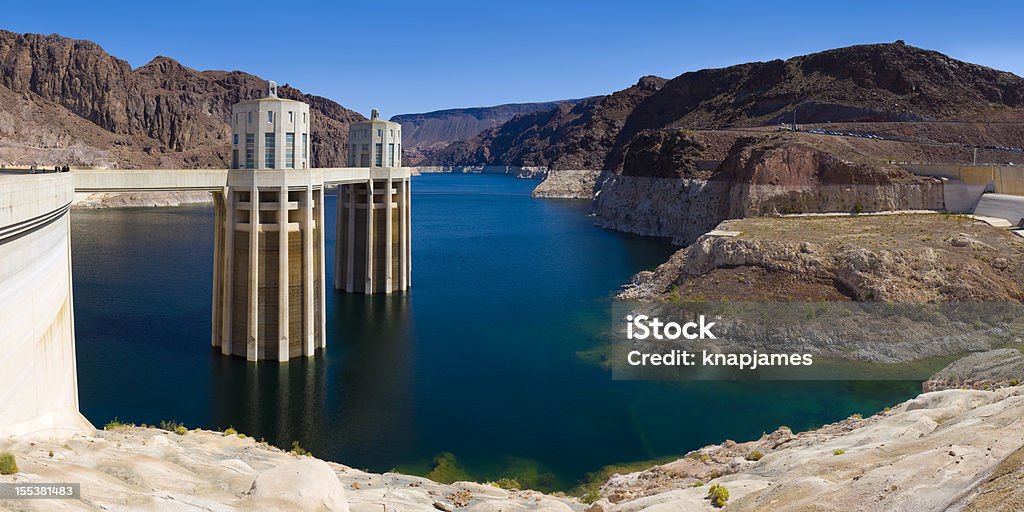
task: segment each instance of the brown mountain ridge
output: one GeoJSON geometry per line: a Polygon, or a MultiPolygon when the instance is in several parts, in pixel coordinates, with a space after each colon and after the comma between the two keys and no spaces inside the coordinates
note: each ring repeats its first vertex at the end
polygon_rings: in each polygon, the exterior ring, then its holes
{"type": "MultiPolygon", "coordinates": [[[[798,57],[689,72],[667,81],[647,76],[631,87],[608,96],[591,98],[571,108],[519,116],[466,142],[458,143],[436,154],[430,162],[436,165],[479,165],[546,166],[552,169],[622,169],[624,150],[633,138],[644,131],[683,128],[714,131],[723,129],[777,125],[794,121],[802,125],[810,123],[902,123],[1004,121],[1024,122],[1024,79],[1013,74],[962,61],[899,42],[851,46],[798,57]]],[[[999,130],[986,136],[1008,146],[1020,146],[1019,130],[1009,129],[1003,134],[999,130]]],[[[935,142],[957,140],[962,126],[943,127],[935,142]]]]}
{"type": "MultiPolygon", "coordinates": [[[[223,167],[227,165],[230,108],[236,101],[265,96],[266,80],[240,71],[197,71],[161,55],[135,70],[125,61],[109,55],[96,43],[54,35],[20,34],[0,30],[0,162],[16,165],[91,165],[126,168],[153,167],[223,167]]],[[[282,97],[303,100],[311,105],[312,162],[315,167],[342,165],[348,124],[366,118],[327,98],[306,94],[285,84],[277,90],[282,97]]]]}

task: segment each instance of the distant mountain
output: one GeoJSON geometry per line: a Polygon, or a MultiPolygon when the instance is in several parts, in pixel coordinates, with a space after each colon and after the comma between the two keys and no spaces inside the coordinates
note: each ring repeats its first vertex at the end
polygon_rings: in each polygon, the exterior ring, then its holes
{"type": "Polygon", "coordinates": [[[574,104],[583,100],[566,100],[550,102],[506,104],[488,107],[484,107],[441,110],[425,113],[399,115],[392,117],[391,121],[401,123],[403,127],[403,144],[407,163],[415,164],[427,155],[454,142],[468,139],[488,129],[499,126],[516,115],[549,110],[565,104],[574,104]]]}
{"type": "Polygon", "coordinates": [[[646,77],[634,86],[608,96],[592,98],[557,113],[527,113],[461,144],[455,144],[431,157],[431,162],[441,165],[466,165],[473,164],[547,166],[556,169],[621,169],[624,150],[633,138],[644,131],[672,128],[716,129],[778,124],[796,119],[797,123],[921,121],[930,120],[1001,120],[1024,121],[1024,79],[1013,74],[961,61],[933,51],[898,43],[853,46],[788,59],[753,63],[686,73],[668,81],[646,77]]]}
{"type": "MultiPolygon", "coordinates": [[[[240,100],[266,96],[266,82],[262,78],[238,71],[196,71],[162,55],[136,70],[124,61],[109,55],[96,43],[53,35],[19,34],[0,30],[0,161],[8,164],[71,165],[97,165],[123,167],[225,167],[229,161],[229,120],[231,106],[240,100]]],[[[317,166],[342,166],[348,124],[366,118],[326,98],[306,94],[285,84],[277,90],[282,97],[301,100],[311,104],[312,165],[317,166]]]]}

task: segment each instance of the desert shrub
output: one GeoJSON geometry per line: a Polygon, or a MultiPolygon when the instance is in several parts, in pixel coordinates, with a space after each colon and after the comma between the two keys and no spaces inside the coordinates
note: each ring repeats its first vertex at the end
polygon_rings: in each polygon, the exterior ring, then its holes
{"type": "Polygon", "coordinates": [[[707,495],[713,506],[721,508],[725,506],[729,498],[729,492],[722,484],[712,484],[709,488],[707,495]]]}
{"type": "Polygon", "coordinates": [[[586,492],[580,496],[580,501],[584,503],[590,504],[595,502],[602,498],[599,490],[595,489],[591,489],[586,492]]]}
{"type": "Polygon", "coordinates": [[[178,425],[174,430],[174,433],[178,435],[182,435],[182,436],[188,433],[188,428],[182,425],[178,425]]]}
{"type": "Polygon", "coordinates": [[[120,428],[127,426],[127,424],[120,422],[118,418],[115,417],[114,419],[108,422],[104,426],[104,430],[112,430],[120,428]]]}
{"type": "Polygon", "coordinates": [[[224,432],[224,435],[227,436],[233,435],[237,435],[239,433],[234,428],[229,426],[224,432]]]}
{"type": "Polygon", "coordinates": [[[299,441],[296,440],[292,442],[290,453],[300,456],[307,455],[312,455],[309,451],[305,449],[300,446],[299,441]]]}
{"type": "Polygon", "coordinates": [[[764,455],[762,452],[755,450],[746,454],[745,459],[749,461],[759,461],[764,455]]]}
{"type": "Polygon", "coordinates": [[[18,467],[15,458],[13,454],[5,451],[6,452],[0,452],[0,475],[11,475],[18,472],[18,467]]]}
{"type": "Polygon", "coordinates": [[[159,428],[171,432],[175,432],[178,428],[183,426],[183,424],[179,422],[172,420],[162,420],[159,425],[159,428]]]}
{"type": "Polygon", "coordinates": [[[836,449],[833,451],[833,455],[838,456],[838,455],[842,455],[846,453],[845,449],[836,449]]]}
{"type": "Polygon", "coordinates": [[[491,485],[505,490],[516,490],[521,489],[521,485],[516,479],[504,477],[490,483],[491,485]]]}

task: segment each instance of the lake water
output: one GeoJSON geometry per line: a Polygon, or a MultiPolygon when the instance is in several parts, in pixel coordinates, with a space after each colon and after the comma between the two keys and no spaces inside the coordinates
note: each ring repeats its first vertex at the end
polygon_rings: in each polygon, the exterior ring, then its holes
{"type": "MultiPolygon", "coordinates": [[[[869,414],[917,394],[919,382],[617,382],[587,354],[599,346],[610,324],[610,296],[637,271],[655,267],[674,250],[664,243],[592,227],[587,202],[531,199],[528,195],[537,182],[496,175],[423,175],[413,181],[413,286],[409,293],[386,297],[327,292],[327,349],[314,359],[256,365],[219,355],[210,348],[213,212],[207,207],[74,211],[73,228],[75,314],[81,410],[97,426],[112,419],[151,424],[173,419],[192,427],[235,429],[283,447],[296,440],[319,457],[374,471],[427,472],[438,453],[451,452],[467,475],[482,480],[512,475],[543,489],[569,488],[603,465],[677,455],[725,439],[748,440],[784,424],[801,431],[857,413],[869,414]]],[[[334,196],[327,197],[327,283],[332,283],[334,196]]]]}

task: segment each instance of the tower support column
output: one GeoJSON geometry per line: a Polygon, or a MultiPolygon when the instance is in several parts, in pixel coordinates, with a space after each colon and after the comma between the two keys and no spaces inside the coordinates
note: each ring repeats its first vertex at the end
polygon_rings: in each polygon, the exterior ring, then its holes
{"type": "Polygon", "coordinates": [[[250,361],[271,360],[281,362],[297,357],[314,355],[317,349],[325,347],[324,270],[323,246],[323,188],[321,176],[314,170],[290,170],[230,170],[228,178],[228,187],[218,193],[216,218],[213,323],[213,343],[223,354],[243,357],[250,361]]]}

